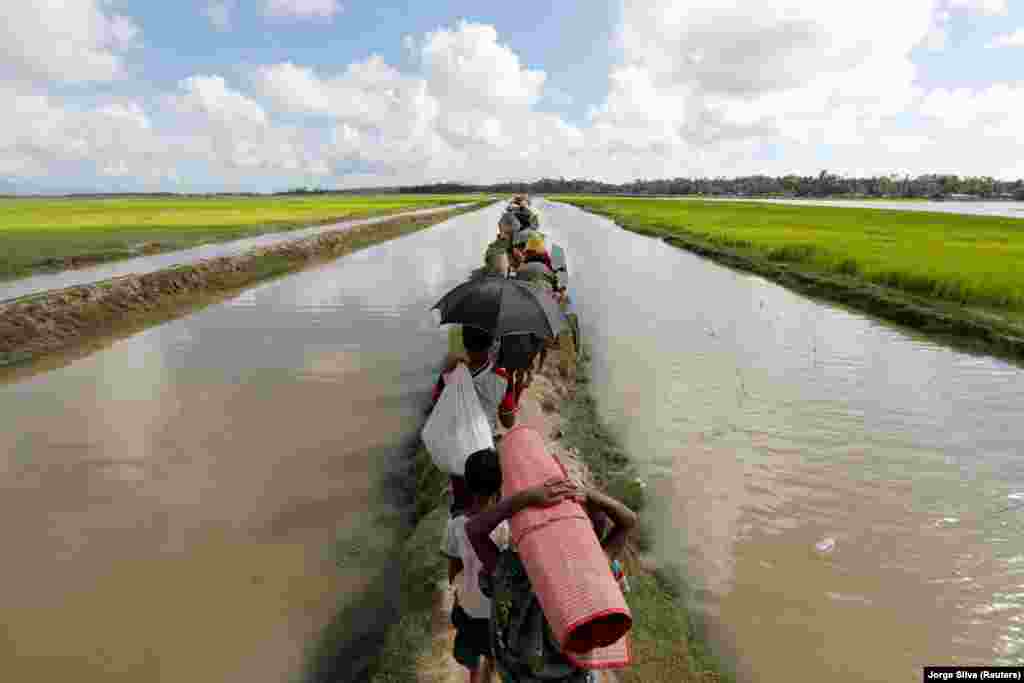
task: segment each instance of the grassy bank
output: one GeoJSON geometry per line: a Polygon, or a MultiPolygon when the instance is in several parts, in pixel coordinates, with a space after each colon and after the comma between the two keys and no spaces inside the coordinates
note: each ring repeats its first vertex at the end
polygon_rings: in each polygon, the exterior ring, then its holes
{"type": "MultiPolygon", "coordinates": [[[[401,616],[389,630],[371,670],[373,683],[415,683],[420,675],[417,654],[430,647],[437,598],[436,587],[445,575],[446,565],[437,550],[448,510],[443,505],[446,480],[421,445],[413,457],[408,478],[417,524],[400,552],[402,578],[396,602],[401,606],[401,616]]],[[[626,561],[632,589],[627,598],[635,617],[632,632],[635,663],[628,669],[617,672],[619,682],[664,681],[689,682],[730,680],[729,676],[715,673],[722,668],[700,635],[687,610],[685,585],[679,578],[653,568],[642,560],[640,553],[648,547],[650,535],[643,528],[634,540],[635,550],[626,561]]],[[[599,486],[640,512],[645,507],[645,488],[627,455],[603,425],[588,389],[588,364],[585,356],[578,366],[574,389],[562,407],[561,444],[587,465],[599,486]]],[[[548,366],[553,368],[557,361],[549,357],[548,366]]]]}
{"type": "Polygon", "coordinates": [[[299,228],[315,224],[367,217],[476,200],[480,197],[419,195],[341,196],[318,195],[314,196],[255,197],[79,199],[28,198],[0,199],[0,280],[20,277],[37,271],[56,270],[162,251],[182,249],[205,243],[231,240],[262,233],[299,228]]]}
{"type": "Polygon", "coordinates": [[[421,216],[405,216],[350,230],[324,233],[310,238],[265,248],[237,256],[218,258],[138,276],[131,276],[31,296],[0,306],[0,380],[12,379],[63,364],[149,326],[187,314],[202,306],[217,302],[259,282],[334,259],[362,248],[421,230],[460,214],[480,208],[476,205],[451,212],[421,216]]]}
{"type": "Polygon", "coordinates": [[[556,199],[608,217],[631,231],[662,237],[668,242],[735,267],[755,272],[803,292],[845,304],[946,339],[968,349],[984,350],[1017,359],[1024,358],[1024,219],[917,212],[733,202],[668,202],[659,200],[561,196],[556,199]]]}
{"type": "MultiPolygon", "coordinates": [[[[678,574],[649,566],[636,553],[627,561],[631,590],[627,598],[634,615],[634,625],[631,634],[636,663],[618,674],[621,682],[732,680],[704,639],[699,624],[687,608],[687,586],[678,574]]],[[[588,355],[585,351],[577,366],[576,391],[563,409],[563,441],[589,468],[599,487],[640,513],[642,523],[632,545],[641,554],[649,550],[651,534],[643,512],[646,506],[646,488],[630,458],[604,424],[588,386],[590,379],[588,355]]]]}

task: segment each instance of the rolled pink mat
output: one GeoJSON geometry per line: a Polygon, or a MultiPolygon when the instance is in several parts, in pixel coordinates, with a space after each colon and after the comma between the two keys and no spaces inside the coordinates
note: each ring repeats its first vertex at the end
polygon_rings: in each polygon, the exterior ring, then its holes
{"type": "MultiPolygon", "coordinates": [[[[573,652],[580,656],[623,641],[632,624],[631,613],[585,510],[575,501],[566,501],[548,508],[526,508],[510,520],[511,534],[542,609],[555,637],[571,660],[573,652]]],[[[519,426],[506,433],[500,444],[503,480],[502,495],[509,496],[553,478],[562,478],[567,475],[560,464],[547,452],[542,436],[530,426],[519,426]]],[[[623,661],[606,658],[592,668],[624,666],[629,663],[628,641],[613,650],[622,653],[623,661]]]]}

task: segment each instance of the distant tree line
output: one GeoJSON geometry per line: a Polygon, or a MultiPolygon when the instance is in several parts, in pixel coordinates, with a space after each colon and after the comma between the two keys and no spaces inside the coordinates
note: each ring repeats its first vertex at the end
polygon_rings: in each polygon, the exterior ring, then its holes
{"type": "Polygon", "coordinates": [[[790,175],[777,177],[760,175],[731,178],[683,178],[648,180],[642,178],[628,183],[614,184],[588,179],[544,179],[529,183],[505,183],[485,185],[446,183],[400,187],[389,190],[405,193],[468,193],[475,192],[543,194],[566,193],[650,195],[680,195],[796,197],[876,197],[933,199],[1009,199],[1024,200],[1024,180],[1004,181],[983,177],[930,174],[915,177],[894,175],[863,178],[847,178],[824,171],[815,176],[790,175]]]}

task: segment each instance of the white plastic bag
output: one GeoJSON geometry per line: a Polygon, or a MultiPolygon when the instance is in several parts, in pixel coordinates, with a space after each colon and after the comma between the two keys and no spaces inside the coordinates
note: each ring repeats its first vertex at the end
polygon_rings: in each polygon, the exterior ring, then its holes
{"type": "Polygon", "coordinates": [[[435,465],[449,475],[464,476],[465,463],[469,455],[477,451],[494,447],[490,424],[478,398],[469,370],[462,362],[447,376],[443,391],[421,432],[422,439],[435,465]]]}

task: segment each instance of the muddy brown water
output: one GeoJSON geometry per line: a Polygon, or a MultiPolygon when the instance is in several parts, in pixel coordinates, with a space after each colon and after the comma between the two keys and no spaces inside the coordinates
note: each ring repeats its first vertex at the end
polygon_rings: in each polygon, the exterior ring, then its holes
{"type": "Polygon", "coordinates": [[[609,221],[563,205],[545,205],[545,224],[557,227],[569,249],[582,320],[595,357],[594,385],[600,407],[649,478],[659,558],[683,568],[708,633],[745,681],[920,681],[924,664],[1024,664],[1024,508],[1005,510],[1024,503],[1024,371],[999,361],[955,352],[857,314],[809,300],[762,279],[728,270],[656,240],[620,230],[609,221]]]}
{"type": "MultiPolygon", "coordinates": [[[[501,209],[499,205],[250,290],[236,299],[131,337],[63,368],[0,387],[0,522],[7,549],[0,593],[0,668],[10,680],[146,681],[299,681],[312,644],[338,610],[357,601],[385,571],[393,544],[397,496],[384,486],[416,428],[447,338],[426,309],[477,264],[501,209]]],[[[1023,422],[1024,371],[994,360],[957,353],[844,310],[810,301],[760,279],[738,274],[568,206],[538,202],[544,229],[566,246],[584,332],[595,354],[594,386],[602,413],[622,437],[649,482],[660,560],[683,567],[709,635],[746,681],[917,681],[924,664],[1023,662],[1024,510],[1004,510],[1024,501],[1023,422]]]]}
{"type": "Polygon", "coordinates": [[[399,496],[387,486],[420,423],[438,364],[447,349],[447,331],[438,328],[428,308],[477,264],[491,234],[475,226],[496,224],[500,206],[454,219],[429,230],[351,254],[329,265],[261,285],[228,302],[135,335],[65,367],[0,387],[0,533],[6,544],[0,588],[0,679],[15,681],[237,682],[301,680],[312,648],[335,614],[355,601],[386,572],[396,541],[399,496]]]}

